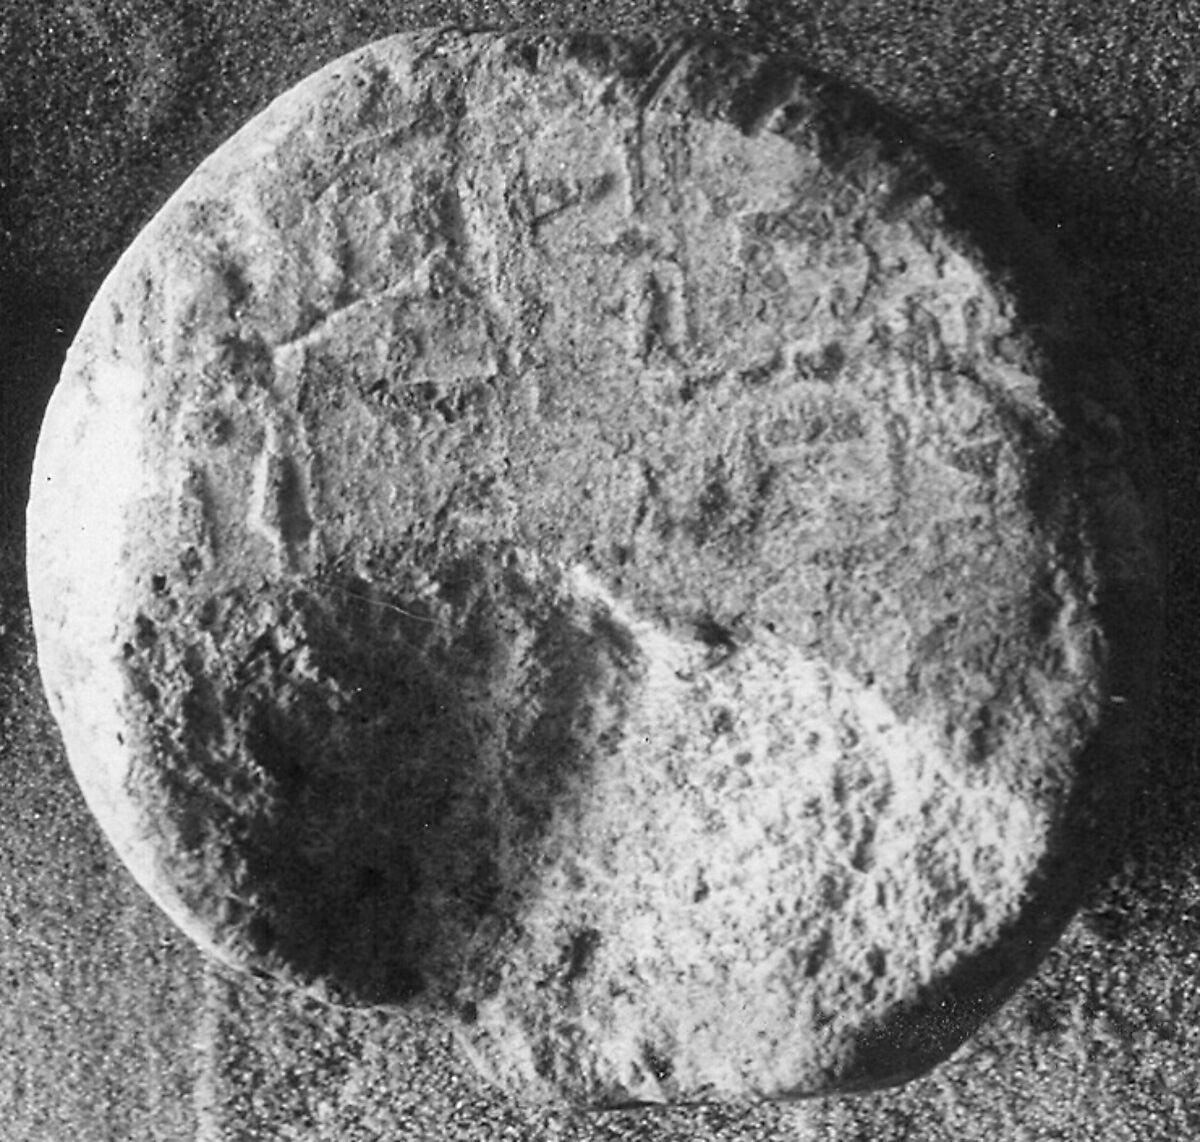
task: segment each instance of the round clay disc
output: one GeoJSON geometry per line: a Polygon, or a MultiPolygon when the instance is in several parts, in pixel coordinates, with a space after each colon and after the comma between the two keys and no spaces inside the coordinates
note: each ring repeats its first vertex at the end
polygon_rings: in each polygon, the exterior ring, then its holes
{"type": "Polygon", "coordinates": [[[350,1004],[424,1003],[447,1013],[481,1068],[525,1097],[594,1104],[781,1097],[895,1081],[946,1056],[1031,966],[1068,917],[1128,752],[1158,596],[1142,489],[1119,376],[1075,316],[1068,289],[1006,211],[938,174],[901,127],[787,59],[760,58],[724,44],[646,38],[473,36],[446,31],[384,40],[327,67],[275,102],[199,167],[128,250],[91,305],[45,419],[29,508],[29,578],[42,670],[73,768],[95,814],[135,876],[184,930],[221,959],[350,1004]]]}

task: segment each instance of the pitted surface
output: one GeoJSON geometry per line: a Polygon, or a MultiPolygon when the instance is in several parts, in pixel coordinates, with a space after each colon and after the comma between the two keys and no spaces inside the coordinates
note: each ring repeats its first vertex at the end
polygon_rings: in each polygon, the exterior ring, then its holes
{"type": "MultiPolygon", "coordinates": [[[[1152,582],[1137,497],[1121,465],[1122,430],[1096,387],[1065,400],[1047,345],[1062,333],[1029,320],[1024,300],[953,221],[955,198],[886,124],[793,66],[719,48],[653,40],[472,38],[444,33],[385,41],[330,67],[282,98],[203,165],[129,251],[92,306],[49,414],[35,474],[30,547],[42,669],[80,781],[125,859],[184,929],[221,956],[348,1002],[424,1001],[454,1012],[483,1067],[528,1094],[592,1102],[776,1096],[896,1077],[860,1048],[892,1018],[1009,941],[1060,841],[1081,783],[1080,760],[1108,713],[1110,640],[1097,606],[1152,582]]],[[[953,1049],[958,1027],[942,1028],[931,1056],[953,1049]]],[[[1014,952],[1006,979],[1030,966],[1014,952]]]]}

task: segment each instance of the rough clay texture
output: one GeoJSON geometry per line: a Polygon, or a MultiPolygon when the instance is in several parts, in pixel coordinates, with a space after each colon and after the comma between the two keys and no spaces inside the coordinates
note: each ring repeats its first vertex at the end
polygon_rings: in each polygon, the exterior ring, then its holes
{"type": "MultiPolygon", "coordinates": [[[[1117,777],[1139,678],[1122,636],[1152,609],[1155,576],[1110,366],[1073,337],[1059,297],[1021,294],[1022,266],[1004,268],[963,232],[964,206],[884,119],[796,67],[709,44],[644,39],[468,37],[448,32],[385,40],[322,71],[280,99],[203,164],[129,250],[98,295],[71,352],[40,439],[29,516],[30,591],[45,685],[87,800],[140,882],[193,938],[230,963],[276,975],[338,1002],[430,1004],[454,1017],[464,1046],[486,1071],[527,1097],[599,1103],[776,1097],[894,1081],[943,1057],[1026,971],[1069,913],[1087,858],[1078,852],[1117,777]]],[[[973,220],[1013,237],[986,208],[973,220]]]]}

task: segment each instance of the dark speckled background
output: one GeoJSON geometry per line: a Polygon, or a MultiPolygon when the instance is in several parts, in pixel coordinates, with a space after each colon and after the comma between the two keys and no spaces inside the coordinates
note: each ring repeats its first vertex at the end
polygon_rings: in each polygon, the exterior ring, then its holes
{"type": "Polygon", "coordinates": [[[1190,1139],[1200,1136],[1200,644],[1200,274],[1200,8],[1180,0],[843,0],[835,2],[572,0],[466,4],[236,0],[0,0],[0,1138],[14,1142],[306,1139],[728,1140],[862,1140],[1190,1139]],[[109,854],[72,783],[37,683],[25,604],[21,523],[36,428],[68,342],[90,297],[124,246],[192,167],[275,93],[346,50],[390,32],[443,22],[498,26],[673,27],[729,31],[761,47],[796,50],[970,153],[1058,244],[1137,384],[1164,486],[1169,615],[1162,699],[1139,773],[1131,836],[1117,852],[1096,854],[1102,884],[1038,974],[949,1063],[900,1090],[772,1108],[593,1115],[534,1112],[508,1102],[476,1081],[441,1033],[411,1020],[331,1012],[216,973],[159,917],[109,854]]]}

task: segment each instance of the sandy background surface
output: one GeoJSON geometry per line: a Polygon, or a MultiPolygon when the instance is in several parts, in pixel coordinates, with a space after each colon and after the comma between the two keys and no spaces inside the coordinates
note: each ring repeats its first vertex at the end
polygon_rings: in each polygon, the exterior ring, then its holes
{"type": "Polygon", "coordinates": [[[1196,6],[1170,0],[1017,0],[1003,5],[927,0],[812,2],[632,0],[442,4],[149,0],[2,0],[0,21],[0,1138],[14,1142],[317,1139],[718,1140],[1189,1139],[1200,1135],[1200,797],[1200,556],[1200,29],[1196,6]],[[37,425],[66,347],[90,296],[127,242],[194,165],[273,95],[336,55],[384,34],[441,22],[497,26],[672,27],[729,31],[758,46],[795,50],[972,154],[1058,244],[1138,385],[1164,485],[1170,606],[1162,700],[1142,757],[1132,833],[1118,851],[1096,854],[1101,885],[1039,973],[950,1062],[901,1090],[749,1110],[700,1109],[599,1115],[532,1112],[480,1084],[442,1032],[413,1020],[334,1012],[216,972],[162,920],[109,853],[76,792],[38,686],[25,599],[21,522],[37,425]]]}

